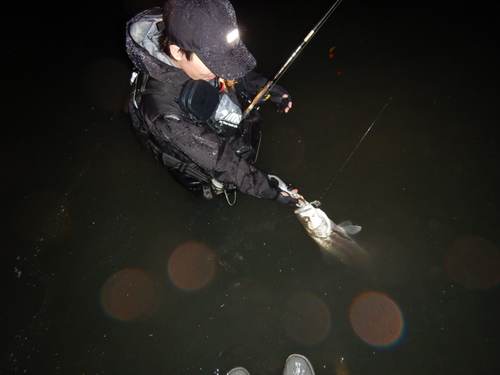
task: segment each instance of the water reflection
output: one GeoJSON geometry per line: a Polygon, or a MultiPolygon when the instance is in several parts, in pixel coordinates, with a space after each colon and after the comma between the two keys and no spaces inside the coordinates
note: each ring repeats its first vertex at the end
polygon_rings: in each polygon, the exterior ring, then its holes
{"type": "Polygon", "coordinates": [[[314,344],[319,342],[325,338],[330,328],[330,312],[324,301],[315,295],[308,293],[298,293],[289,299],[284,309],[283,316],[283,321],[289,335],[297,341],[304,344],[314,344]]]}
{"type": "Polygon", "coordinates": [[[71,218],[69,212],[69,203],[67,197],[60,193],[52,191],[33,191],[22,197],[17,206],[15,213],[14,221],[16,228],[18,234],[29,239],[39,241],[45,241],[59,239],[68,232],[71,226],[71,218]]]}
{"type": "Polygon", "coordinates": [[[397,304],[389,297],[379,292],[370,291],[362,294],[356,297],[353,302],[350,309],[350,318],[351,324],[355,332],[362,340],[371,345],[379,347],[386,347],[396,344],[402,336],[404,329],[404,325],[403,316],[397,304]]]}
{"type": "MultiPolygon", "coordinates": [[[[127,87],[129,62],[124,53],[123,28],[126,21],[152,1],[125,0],[136,9],[120,17],[120,7],[107,2],[84,8],[92,28],[69,27],[72,42],[64,46],[65,62],[91,63],[80,76],[73,65],[54,60],[62,55],[58,43],[35,43],[24,49],[22,40],[31,40],[30,28],[13,27],[15,48],[5,61],[17,70],[6,76],[12,100],[3,143],[4,247],[2,254],[4,295],[5,347],[2,369],[7,373],[120,373],[151,374],[222,373],[237,365],[248,366],[252,374],[280,374],[285,357],[295,351],[310,357],[317,374],[467,373],[498,373],[497,333],[499,262],[496,228],[499,224],[496,183],[499,174],[498,137],[494,137],[497,112],[495,89],[487,75],[495,71],[492,56],[481,51],[494,35],[469,22],[471,37],[454,27],[464,23],[460,13],[451,16],[445,6],[429,9],[398,1],[388,6],[344,3],[280,82],[294,97],[294,110],[285,117],[267,113],[259,167],[296,185],[307,196],[319,199],[389,96],[399,87],[391,104],[322,200],[333,221],[357,220],[365,227],[358,238],[374,257],[375,268],[371,274],[356,275],[340,264],[324,264],[314,243],[300,227],[292,213],[274,203],[239,195],[235,208],[193,198],[170,180],[167,171],[139,149],[126,114],[117,114],[111,122],[109,113],[121,105],[121,84],[127,87]],[[199,261],[180,253],[198,238],[199,261]],[[211,251],[230,264],[212,265],[211,251]],[[402,342],[406,319],[412,324],[410,337],[402,342]],[[247,266],[232,261],[234,252],[241,253],[247,266]],[[392,299],[377,292],[358,294],[370,290],[390,291],[392,299]],[[325,54],[336,43],[332,60],[325,54]],[[83,93],[79,76],[86,80],[83,93]],[[377,349],[394,345],[382,353],[377,349]]],[[[293,6],[239,1],[249,41],[254,43],[260,72],[274,74],[284,60],[267,52],[287,54],[294,50],[296,38],[259,37],[260,26],[272,7],[277,10],[261,33],[275,37],[293,21],[293,6]],[[291,48],[280,45],[290,39],[291,48]],[[278,48],[268,48],[272,39],[278,48]]],[[[45,23],[56,34],[70,18],[49,14],[45,23]]],[[[41,15],[25,11],[27,25],[41,15]]],[[[318,20],[304,14],[304,28],[318,20]]],[[[308,4],[320,13],[320,4],[308,4]]]]}
{"type": "Polygon", "coordinates": [[[187,242],[177,248],[171,256],[168,265],[168,273],[172,282],[181,289],[188,291],[192,291],[200,289],[207,285],[212,279],[214,275],[216,262],[214,254],[210,248],[203,244],[198,242],[187,242]]]}
{"type": "Polygon", "coordinates": [[[462,286],[468,289],[483,289],[492,287],[500,282],[500,253],[497,247],[492,243],[482,238],[468,236],[464,236],[455,240],[448,252],[445,261],[445,271],[448,277],[462,286]]]}
{"type": "Polygon", "coordinates": [[[129,90],[128,85],[128,79],[130,75],[130,70],[122,63],[118,61],[110,59],[102,59],[100,60],[95,60],[86,67],[82,82],[82,87],[84,92],[92,103],[104,109],[115,111],[122,109],[126,101],[129,90]]]}
{"type": "Polygon", "coordinates": [[[267,161],[276,165],[280,165],[280,170],[284,172],[293,171],[299,167],[303,161],[306,151],[306,146],[302,132],[296,129],[292,128],[288,125],[283,125],[283,128],[277,126],[275,129],[267,129],[266,136],[274,140],[278,143],[289,145],[287,149],[272,150],[266,161],[267,161]]]}

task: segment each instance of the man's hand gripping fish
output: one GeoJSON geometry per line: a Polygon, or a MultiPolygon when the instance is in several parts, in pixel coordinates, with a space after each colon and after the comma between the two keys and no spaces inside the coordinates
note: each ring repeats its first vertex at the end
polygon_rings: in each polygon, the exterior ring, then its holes
{"type": "Polygon", "coordinates": [[[349,222],[344,222],[338,225],[328,218],[325,212],[318,208],[320,201],[314,201],[310,203],[297,193],[295,193],[280,179],[276,176],[270,174],[269,177],[278,181],[278,188],[299,201],[297,207],[294,211],[297,217],[304,227],[309,235],[319,244],[323,252],[327,255],[332,255],[338,258],[343,262],[360,265],[365,263],[368,259],[366,251],[359,246],[349,235],[358,233],[362,227],[353,225],[349,222]]]}

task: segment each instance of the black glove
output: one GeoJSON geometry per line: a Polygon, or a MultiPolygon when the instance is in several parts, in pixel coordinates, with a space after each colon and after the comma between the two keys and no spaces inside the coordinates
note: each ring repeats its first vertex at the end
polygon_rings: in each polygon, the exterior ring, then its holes
{"type": "Polygon", "coordinates": [[[294,198],[293,198],[289,195],[283,195],[280,190],[275,198],[275,199],[277,202],[282,204],[288,207],[296,207],[298,200],[294,198]]]}
{"type": "Polygon", "coordinates": [[[290,95],[287,90],[282,87],[282,86],[275,84],[271,90],[270,93],[271,94],[270,101],[274,104],[276,108],[278,113],[283,113],[288,106],[291,101],[292,103],[292,99],[290,95]],[[289,96],[285,98],[283,98],[283,97],[285,94],[289,96]]]}
{"type": "MultiPolygon", "coordinates": [[[[277,188],[277,194],[274,198],[276,201],[286,206],[291,207],[295,207],[299,200],[292,197],[287,193],[286,194],[288,195],[283,195],[282,192],[283,190],[278,187],[279,182],[275,179],[271,177],[269,180],[271,185],[272,186],[277,188]]],[[[289,192],[290,191],[294,190],[295,188],[288,184],[287,186],[286,184],[286,190],[287,188],[289,192]]]]}

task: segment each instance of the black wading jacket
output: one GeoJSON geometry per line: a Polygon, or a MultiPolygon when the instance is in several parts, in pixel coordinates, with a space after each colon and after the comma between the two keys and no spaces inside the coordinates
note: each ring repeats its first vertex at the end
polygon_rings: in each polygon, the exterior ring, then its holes
{"type": "MultiPolygon", "coordinates": [[[[276,199],[279,192],[277,188],[271,185],[267,174],[254,167],[250,162],[233,151],[238,143],[238,139],[219,136],[206,125],[200,124],[188,114],[182,111],[173,95],[169,96],[152,94],[143,96],[138,106],[130,105],[131,116],[140,119],[146,131],[169,146],[171,154],[191,165],[195,165],[204,172],[221,182],[234,185],[241,192],[254,196],[267,199],[276,199]]],[[[174,66],[167,56],[162,52],[158,50],[158,43],[157,39],[161,32],[158,28],[158,24],[162,19],[162,8],[153,8],[137,15],[127,24],[126,41],[127,52],[137,70],[144,73],[161,82],[165,82],[180,86],[190,79],[184,71],[174,66]]],[[[249,92],[253,97],[258,91],[260,86],[264,86],[267,81],[263,77],[251,71],[245,78],[249,92]]]]}

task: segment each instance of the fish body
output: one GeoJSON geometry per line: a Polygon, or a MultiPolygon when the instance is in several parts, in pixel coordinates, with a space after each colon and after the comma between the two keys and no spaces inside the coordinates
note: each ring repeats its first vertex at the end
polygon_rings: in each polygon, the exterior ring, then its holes
{"type": "Polygon", "coordinates": [[[351,264],[362,270],[368,269],[368,255],[365,250],[358,245],[349,235],[357,233],[361,230],[361,226],[356,226],[349,222],[344,222],[338,225],[329,219],[325,212],[318,208],[320,201],[307,202],[296,190],[294,190],[277,176],[273,175],[269,175],[270,180],[275,180],[279,189],[299,201],[294,212],[308,233],[319,245],[323,252],[327,256],[333,256],[344,262],[351,264]]]}
{"type": "Polygon", "coordinates": [[[355,263],[358,264],[366,262],[367,258],[367,253],[348,235],[357,233],[361,230],[360,226],[353,225],[349,222],[344,222],[338,225],[328,218],[325,212],[318,208],[320,203],[316,201],[309,203],[302,198],[298,208],[294,211],[297,217],[306,230],[309,235],[318,243],[325,255],[330,255],[336,257],[341,261],[351,264],[355,263]]]}

